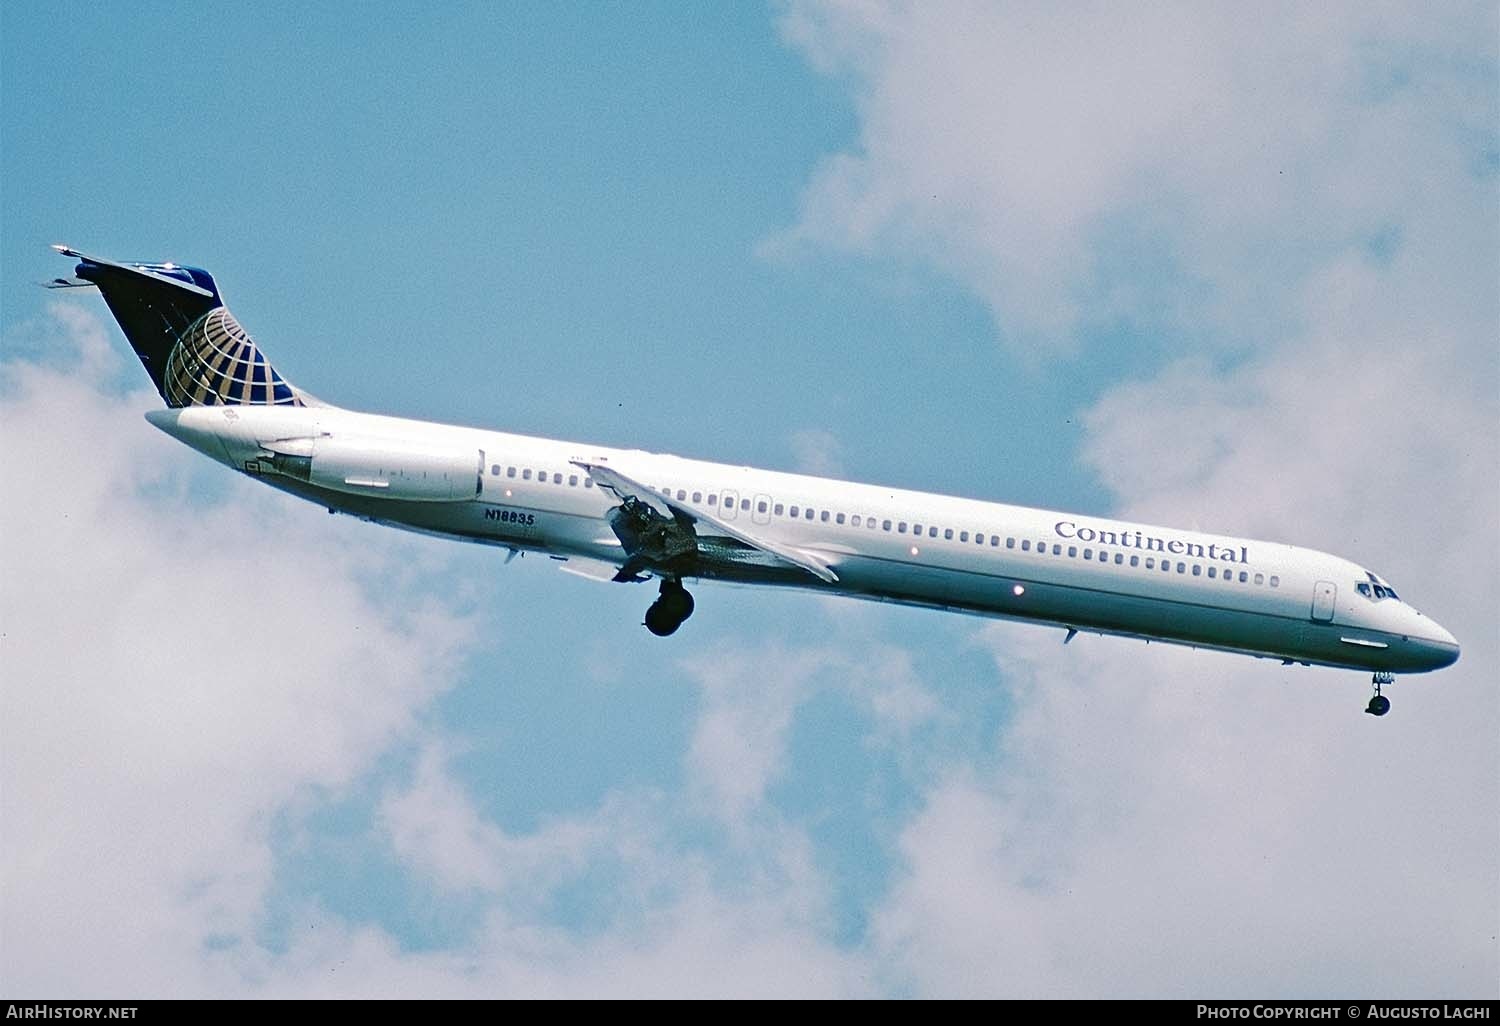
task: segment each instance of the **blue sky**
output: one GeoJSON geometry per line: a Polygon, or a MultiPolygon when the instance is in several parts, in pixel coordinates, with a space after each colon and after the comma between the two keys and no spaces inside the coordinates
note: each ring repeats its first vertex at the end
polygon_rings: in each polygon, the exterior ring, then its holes
{"type": "Polygon", "coordinates": [[[0,12],[4,545],[0,980],[43,994],[811,994],[888,995],[1493,994],[1497,971],[1497,651],[1500,219],[1496,15],[1491,5],[1290,8],[1248,17],[1230,5],[1048,12],[1005,5],[425,6],[213,9],[160,4],[0,12]],[[917,611],[705,585],[692,624],[665,644],[638,626],[647,593],[560,575],[547,563],[383,532],[253,488],[157,434],[139,416],[156,402],[101,302],[33,287],[69,268],[44,247],[55,240],[117,259],[171,259],[210,268],[230,306],[282,372],[310,392],[352,407],[1294,541],[1364,560],[1465,641],[1456,668],[1396,685],[1392,717],[1362,717],[1363,677],[1176,650],[917,611]]]}

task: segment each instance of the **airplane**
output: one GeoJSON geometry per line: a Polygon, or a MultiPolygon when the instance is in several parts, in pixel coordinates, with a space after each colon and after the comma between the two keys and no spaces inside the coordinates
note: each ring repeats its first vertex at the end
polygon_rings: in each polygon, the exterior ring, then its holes
{"type": "Polygon", "coordinates": [[[98,289],[167,406],[144,414],[152,425],[221,463],[290,494],[363,520],[509,550],[544,553],[575,574],[616,582],[658,582],[643,624],[656,637],[674,634],[695,610],[688,582],[715,581],[782,586],[1048,625],[1065,630],[1064,644],[1083,631],[1371,672],[1374,691],[1365,712],[1383,717],[1391,706],[1382,690],[1399,673],[1429,672],[1455,663],[1461,648],[1452,634],[1402,600],[1387,581],[1347,559],[1303,547],[697,460],[667,454],[534,437],[358,412],[325,403],[282,378],[227,309],[209,272],[177,263],[115,263],[58,245],[56,251],[78,261],[72,278],[55,278],[47,287],[98,289]]]}

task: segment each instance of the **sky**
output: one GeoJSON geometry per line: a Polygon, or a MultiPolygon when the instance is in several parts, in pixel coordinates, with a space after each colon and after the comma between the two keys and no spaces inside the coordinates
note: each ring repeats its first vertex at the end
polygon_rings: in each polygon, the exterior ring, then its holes
{"type": "Polygon", "coordinates": [[[1495,997],[1500,986],[1500,458],[1500,15],[1493,4],[559,4],[203,5],[0,5],[0,992],[73,998],[226,996],[1495,997]],[[34,287],[70,270],[53,241],[107,257],[202,265],[278,371],[314,395],[354,408],[1304,544],[1367,564],[1464,643],[1458,665],[1391,686],[1392,714],[1367,717],[1368,676],[1088,635],[796,593],[702,584],[693,620],[667,641],[639,626],[650,590],[558,574],[552,562],[402,534],[338,517],[230,474],[151,428],[140,414],[161,404],[98,297],[34,287]]]}

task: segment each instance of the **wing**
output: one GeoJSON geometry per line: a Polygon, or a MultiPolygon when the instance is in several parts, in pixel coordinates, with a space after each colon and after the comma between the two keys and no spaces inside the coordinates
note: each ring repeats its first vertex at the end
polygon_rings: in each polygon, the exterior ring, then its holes
{"type": "Polygon", "coordinates": [[[673,519],[685,529],[695,531],[698,524],[707,525],[715,533],[731,538],[828,583],[835,583],[839,578],[821,556],[803,549],[778,543],[744,530],[695,505],[684,502],[643,484],[612,466],[599,462],[572,460],[572,464],[585,470],[599,486],[612,492],[622,500],[632,497],[649,505],[661,515],[673,519]]]}

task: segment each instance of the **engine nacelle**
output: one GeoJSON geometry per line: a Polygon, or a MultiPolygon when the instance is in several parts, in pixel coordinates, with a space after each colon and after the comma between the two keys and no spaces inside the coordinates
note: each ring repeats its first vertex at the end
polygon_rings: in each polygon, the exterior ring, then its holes
{"type": "Polygon", "coordinates": [[[481,490],[484,461],[483,451],[476,448],[459,449],[388,439],[327,436],[318,438],[282,439],[268,444],[269,456],[261,456],[261,463],[275,473],[348,494],[374,496],[411,501],[442,502],[473,500],[481,490]]]}

